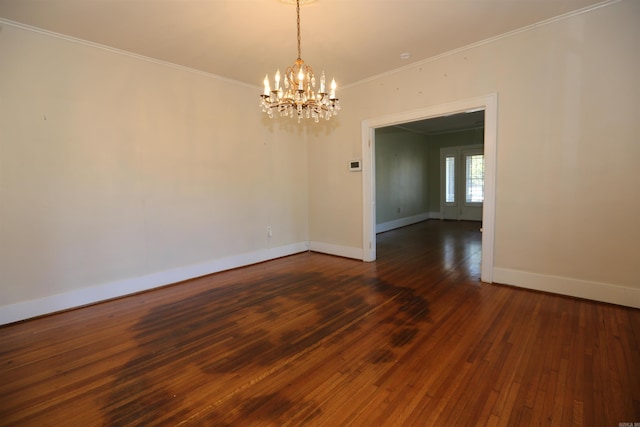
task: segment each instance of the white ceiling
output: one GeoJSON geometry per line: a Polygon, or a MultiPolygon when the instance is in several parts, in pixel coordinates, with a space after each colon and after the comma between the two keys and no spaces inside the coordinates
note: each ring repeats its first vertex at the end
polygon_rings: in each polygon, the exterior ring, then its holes
{"type": "Polygon", "coordinates": [[[410,131],[427,135],[432,135],[457,131],[477,129],[484,129],[484,110],[475,111],[442,116],[428,119],[405,123],[394,127],[410,131]]]}
{"type": "MultiPolygon", "coordinates": [[[[277,68],[283,69],[297,58],[295,6],[279,0],[0,0],[0,17],[9,20],[214,74],[249,84],[260,86],[267,71],[271,77],[277,68]]],[[[346,85],[544,20],[596,4],[602,0],[317,0],[310,4],[301,6],[302,58],[319,74],[324,68],[328,78],[335,77],[339,85],[346,85]],[[411,53],[408,60],[400,59],[401,53],[411,53]]]]}

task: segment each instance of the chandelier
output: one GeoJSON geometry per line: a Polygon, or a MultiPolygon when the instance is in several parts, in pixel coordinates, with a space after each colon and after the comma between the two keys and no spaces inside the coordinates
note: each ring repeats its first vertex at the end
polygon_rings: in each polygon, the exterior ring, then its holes
{"type": "Polygon", "coordinates": [[[321,118],[328,120],[337,114],[340,108],[339,100],[336,96],[336,86],[335,79],[332,80],[329,93],[327,91],[324,70],[320,78],[319,87],[316,92],[316,80],[312,68],[301,59],[300,12],[300,0],[296,0],[297,26],[297,40],[298,56],[294,64],[286,69],[283,77],[278,69],[274,77],[274,88],[271,89],[268,73],[264,78],[264,92],[261,96],[261,109],[272,119],[277,112],[284,117],[297,117],[299,123],[303,117],[312,118],[317,124],[321,118]]]}

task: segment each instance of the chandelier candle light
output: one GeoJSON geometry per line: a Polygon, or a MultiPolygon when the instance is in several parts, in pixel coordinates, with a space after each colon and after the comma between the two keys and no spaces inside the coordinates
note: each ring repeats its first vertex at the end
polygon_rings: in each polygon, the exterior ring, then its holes
{"type": "Polygon", "coordinates": [[[336,86],[335,79],[332,80],[329,93],[327,93],[324,70],[320,78],[319,88],[316,93],[316,80],[312,68],[301,59],[300,14],[300,0],[296,0],[298,57],[292,66],[287,67],[283,77],[278,69],[274,77],[274,89],[271,88],[268,73],[264,78],[264,92],[261,96],[262,111],[267,113],[270,118],[274,118],[274,112],[278,112],[282,116],[297,117],[299,122],[303,117],[312,118],[317,124],[321,118],[328,120],[337,114],[340,108],[339,100],[336,96],[336,86]]]}

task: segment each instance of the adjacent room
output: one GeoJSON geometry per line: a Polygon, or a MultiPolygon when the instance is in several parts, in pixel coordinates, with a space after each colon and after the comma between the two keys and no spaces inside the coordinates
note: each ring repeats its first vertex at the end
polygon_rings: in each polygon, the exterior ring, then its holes
{"type": "Polygon", "coordinates": [[[358,0],[121,0],[0,0],[0,417],[2,425],[382,425],[386,426],[567,425],[631,425],[640,422],[640,193],[639,142],[640,2],[633,0],[468,1],[358,0]]]}

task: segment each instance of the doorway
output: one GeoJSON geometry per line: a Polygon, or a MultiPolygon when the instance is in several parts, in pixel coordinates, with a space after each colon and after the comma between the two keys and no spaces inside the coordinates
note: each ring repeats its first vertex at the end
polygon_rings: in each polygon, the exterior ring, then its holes
{"type": "Polygon", "coordinates": [[[440,177],[440,218],[448,220],[482,221],[482,213],[484,198],[484,146],[482,145],[455,146],[441,147],[439,155],[440,177]]]}
{"type": "Polygon", "coordinates": [[[363,261],[372,261],[376,260],[376,232],[375,167],[375,129],[383,127],[466,112],[484,110],[485,121],[484,126],[484,199],[482,213],[483,232],[482,243],[481,281],[492,283],[493,269],[494,240],[495,190],[496,147],[497,141],[497,94],[490,94],[480,97],[407,112],[369,119],[362,122],[362,147],[363,159],[362,163],[363,203],[363,261]]]}

